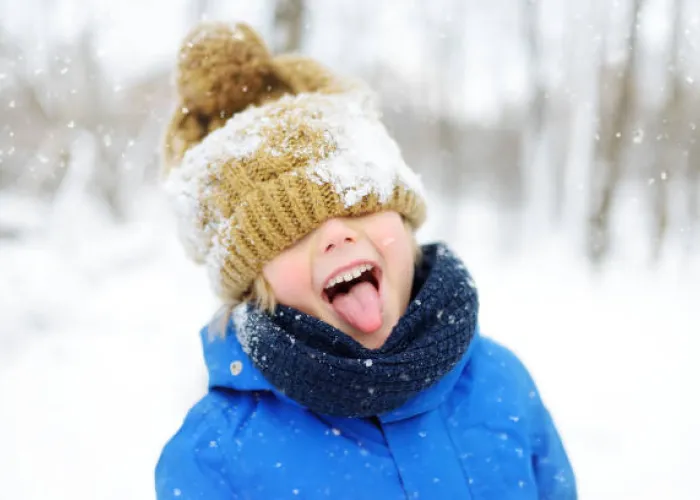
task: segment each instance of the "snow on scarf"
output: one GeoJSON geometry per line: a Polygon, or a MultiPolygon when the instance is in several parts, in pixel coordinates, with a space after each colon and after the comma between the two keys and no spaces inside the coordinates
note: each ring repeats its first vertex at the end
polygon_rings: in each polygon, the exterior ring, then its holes
{"type": "Polygon", "coordinates": [[[239,340],[255,365],[270,383],[291,399],[319,414],[348,417],[363,417],[376,416],[396,409],[423,390],[434,384],[454,367],[467,350],[477,325],[478,295],[472,279],[461,261],[443,243],[423,247],[423,257],[416,269],[413,299],[383,346],[376,350],[367,349],[339,330],[316,318],[286,306],[278,306],[273,316],[248,304],[235,315],[236,329],[239,340]]]}

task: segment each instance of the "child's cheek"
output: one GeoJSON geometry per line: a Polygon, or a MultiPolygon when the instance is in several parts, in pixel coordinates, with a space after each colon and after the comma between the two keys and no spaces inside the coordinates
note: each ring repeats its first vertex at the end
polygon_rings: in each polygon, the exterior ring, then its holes
{"type": "Polygon", "coordinates": [[[390,225],[380,221],[375,221],[372,225],[365,228],[366,233],[375,245],[382,249],[389,247],[396,242],[396,237],[390,225]]]}
{"type": "Polygon", "coordinates": [[[307,299],[312,290],[309,270],[298,266],[288,266],[281,270],[277,277],[277,286],[275,291],[279,301],[292,306],[303,304],[307,299]]]}
{"type": "Polygon", "coordinates": [[[377,222],[369,231],[372,240],[376,242],[383,253],[391,255],[401,252],[400,246],[405,238],[402,232],[406,232],[402,223],[387,217],[377,222]]]}
{"type": "Polygon", "coordinates": [[[384,249],[389,247],[396,242],[396,238],[393,236],[389,236],[384,238],[381,240],[381,245],[384,249]]]}

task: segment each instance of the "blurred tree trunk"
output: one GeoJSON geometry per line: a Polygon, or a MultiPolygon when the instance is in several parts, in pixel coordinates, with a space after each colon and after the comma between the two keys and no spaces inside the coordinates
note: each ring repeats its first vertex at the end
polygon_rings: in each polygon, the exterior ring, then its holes
{"type": "Polygon", "coordinates": [[[684,93],[682,87],[680,52],[680,41],[682,34],[682,20],[683,4],[682,0],[675,0],[671,7],[673,11],[673,20],[667,67],[667,93],[662,107],[654,118],[656,122],[654,127],[659,143],[654,147],[649,177],[650,188],[653,201],[653,230],[652,253],[654,260],[659,259],[667,233],[669,221],[669,212],[668,187],[670,182],[682,169],[681,163],[686,157],[678,147],[690,138],[681,125],[686,118],[685,113],[684,93]]]}
{"type": "MultiPolygon", "coordinates": [[[[610,241],[610,233],[609,222],[612,208],[622,172],[623,154],[630,138],[629,128],[630,116],[635,100],[635,71],[638,41],[638,22],[643,0],[634,0],[628,32],[629,45],[627,57],[620,67],[611,67],[601,60],[599,98],[599,107],[592,181],[592,203],[589,218],[587,251],[593,262],[600,262],[609,251],[610,241]]],[[[605,50],[601,56],[605,58],[605,50]]]]}
{"type": "Polygon", "coordinates": [[[529,171],[536,163],[538,145],[542,138],[546,93],[541,66],[541,56],[538,20],[538,2],[531,0],[524,0],[524,16],[525,26],[524,30],[526,37],[528,66],[530,70],[531,97],[528,109],[528,113],[523,131],[523,167],[529,171]]]}
{"type": "MultiPolygon", "coordinates": [[[[420,85],[426,103],[418,110],[417,125],[424,130],[417,138],[418,144],[413,145],[418,149],[422,162],[430,166],[429,187],[450,203],[457,201],[455,189],[460,186],[455,177],[456,152],[454,146],[455,133],[451,110],[452,92],[460,86],[451,79],[452,72],[458,73],[458,67],[452,67],[454,47],[454,32],[451,28],[455,14],[451,8],[455,3],[442,0],[439,5],[440,10],[446,14],[435,16],[435,5],[426,3],[420,5],[424,27],[421,31],[422,44],[426,47],[421,64],[424,70],[420,80],[420,85]]],[[[447,224],[447,220],[441,219],[441,225],[447,224]]]]}
{"type": "Polygon", "coordinates": [[[565,199],[565,185],[569,160],[572,119],[572,110],[568,100],[569,94],[553,96],[549,99],[548,152],[547,157],[552,173],[552,215],[555,222],[560,223],[563,218],[565,199]]]}
{"type": "MultiPolygon", "coordinates": [[[[549,129],[548,160],[551,165],[554,186],[552,190],[553,198],[552,202],[553,218],[555,222],[561,224],[564,218],[565,204],[566,181],[569,174],[570,158],[572,143],[571,134],[573,125],[574,115],[572,100],[573,94],[570,80],[560,91],[547,100],[549,129]]],[[[567,31],[562,40],[564,48],[563,53],[565,70],[565,74],[569,75],[573,72],[572,67],[574,63],[575,44],[572,35],[567,31]]],[[[569,23],[573,21],[575,8],[573,2],[565,2],[564,22],[569,23]]]]}
{"type": "Polygon", "coordinates": [[[304,24],[304,4],[303,0],[276,0],[274,14],[274,27],[273,48],[276,53],[296,52],[300,50],[302,39],[304,24]]]}
{"type": "MultiPolygon", "coordinates": [[[[695,86],[686,86],[680,73],[684,69],[688,69],[687,62],[679,56],[678,59],[684,64],[685,68],[677,68],[676,72],[679,88],[683,97],[680,106],[685,114],[679,120],[678,129],[685,132],[684,141],[679,144],[685,163],[683,185],[686,191],[683,207],[686,213],[687,227],[686,241],[691,255],[700,249],[696,245],[700,244],[700,93],[695,86]]],[[[680,32],[688,33],[687,26],[695,21],[688,22],[688,18],[685,8],[693,4],[678,0],[677,13],[680,20],[686,22],[685,29],[681,29],[680,24],[676,27],[680,45],[680,32]]],[[[695,49],[694,45],[686,46],[685,49],[695,49]]],[[[681,52],[680,46],[677,50],[681,52]]]]}
{"type": "Polygon", "coordinates": [[[438,90],[438,113],[436,125],[437,130],[437,142],[441,172],[441,182],[440,191],[451,200],[458,200],[462,184],[462,164],[466,163],[466,159],[461,157],[459,147],[460,140],[458,128],[459,124],[458,119],[459,113],[454,113],[455,101],[460,103],[460,99],[454,97],[456,92],[461,91],[464,74],[464,67],[461,49],[464,45],[463,25],[466,14],[465,2],[449,2],[449,15],[443,18],[435,30],[431,30],[435,46],[433,56],[436,61],[436,69],[433,83],[438,90]]]}
{"type": "MultiPolygon", "coordinates": [[[[691,253],[695,250],[696,238],[700,231],[700,124],[694,123],[690,123],[691,136],[689,142],[688,161],[686,179],[688,192],[687,195],[687,211],[689,219],[688,238],[691,253]]],[[[700,103],[696,97],[692,104],[691,111],[693,116],[700,116],[700,103]]]]}
{"type": "MultiPolygon", "coordinates": [[[[563,211],[566,169],[568,164],[569,138],[571,123],[571,106],[568,100],[568,90],[562,85],[549,91],[544,74],[545,57],[543,54],[539,23],[539,10],[542,4],[533,0],[525,0],[524,9],[524,31],[526,40],[531,92],[524,124],[522,128],[522,143],[521,168],[525,173],[530,209],[533,214],[532,223],[538,224],[547,219],[559,222],[563,211]]],[[[565,46],[570,46],[565,38],[559,41],[565,46]]],[[[570,22],[565,13],[562,22],[570,22]]]]}
{"type": "Polygon", "coordinates": [[[82,98],[75,114],[71,120],[92,136],[91,154],[81,156],[93,158],[92,174],[90,182],[96,191],[98,197],[106,202],[112,214],[119,219],[123,218],[125,212],[119,197],[120,186],[119,155],[109,152],[109,142],[104,140],[105,136],[109,136],[111,130],[106,129],[110,123],[109,111],[106,106],[105,93],[110,86],[95,53],[95,22],[89,22],[79,39],[76,53],[78,59],[72,71],[82,71],[82,98]]]}

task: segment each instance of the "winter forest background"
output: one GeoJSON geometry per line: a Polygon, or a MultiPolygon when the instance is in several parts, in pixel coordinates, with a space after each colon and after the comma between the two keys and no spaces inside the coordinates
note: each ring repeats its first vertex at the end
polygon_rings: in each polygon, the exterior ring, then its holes
{"type": "Polygon", "coordinates": [[[480,289],[482,330],[511,347],[532,371],[565,439],[584,499],[695,498],[700,433],[694,420],[700,401],[696,385],[700,372],[694,361],[700,340],[700,0],[490,0],[383,0],[123,0],[0,0],[0,499],[153,498],[152,471],[159,452],[206,384],[196,333],[217,308],[203,272],[185,259],[159,186],[158,155],[161,128],[172,106],[172,69],[180,40],[198,19],[244,20],[258,29],[277,51],[303,51],[338,71],[365,77],[380,94],[387,124],[402,147],[408,162],[423,176],[430,198],[429,222],[419,235],[420,240],[443,239],[455,247],[473,272],[480,289]]]}

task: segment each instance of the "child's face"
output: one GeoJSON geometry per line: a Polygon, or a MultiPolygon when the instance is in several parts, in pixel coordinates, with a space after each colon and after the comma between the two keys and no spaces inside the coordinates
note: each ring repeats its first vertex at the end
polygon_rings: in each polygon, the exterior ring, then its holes
{"type": "Polygon", "coordinates": [[[331,219],[264,266],[263,274],[279,303],[293,307],[318,318],[342,331],[367,348],[374,349],[381,347],[404,312],[410,299],[414,272],[414,254],[413,237],[397,212],[381,212],[361,217],[331,219]]]}

